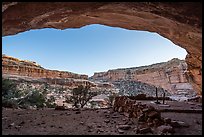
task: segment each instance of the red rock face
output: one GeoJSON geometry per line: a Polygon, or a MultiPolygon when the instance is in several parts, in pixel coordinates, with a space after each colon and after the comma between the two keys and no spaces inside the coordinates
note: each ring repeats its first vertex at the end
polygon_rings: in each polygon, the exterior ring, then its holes
{"type": "Polygon", "coordinates": [[[3,55],[2,56],[2,73],[5,74],[21,76],[27,76],[33,78],[45,78],[52,79],[56,78],[61,79],[70,78],[86,80],[88,79],[88,76],[86,75],[82,75],[76,74],[69,72],[60,71],[54,70],[48,70],[43,68],[39,65],[34,62],[28,61],[19,60],[19,59],[3,55]]]}
{"type": "Polygon", "coordinates": [[[198,93],[202,94],[201,85],[201,72],[202,68],[201,64],[202,60],[201,56],[202,42],[202,3],[191,2],[179,3],[173,3],[167,2],[163,3],[157,2],[138,2],[130,3],[126,2],[120,3],[115,2],[105,3],[94,3],[56,2],[43,3],[31,2],[26,3],[20,2],[3,2],[2,7],[2,36],[12,35],[32,29],[49,28],[56,28],[61,29],[72,28],[76,28],[91,24],[102,24],[115,27],[119,27],[134,30],[143,30],[157,33],[169,39],[177,45],[186,49],[188,53],[186,60],[189,67],[189,71],[188,75],[192,78],[191,84],[196,88],[198,93]]]}
{"type": "Polygon", "coordinates": [[[161,87],[167,90],[173,94],[189,90],[193,92],[193,88],[191,84],[189,83],[191,79],[187,76],[188,71],[187,70],[187,64],[182,60],[177,59],[173,59],[167,62],[159,63],[147,66],[142,67],[122,69],[110,70],[107,72],[95,73],[92,77],[92,79],[97,80],[103,80],[112,82],[115,81],[128,79],[126,80],[138,81],[159,87],[161,87]]]}

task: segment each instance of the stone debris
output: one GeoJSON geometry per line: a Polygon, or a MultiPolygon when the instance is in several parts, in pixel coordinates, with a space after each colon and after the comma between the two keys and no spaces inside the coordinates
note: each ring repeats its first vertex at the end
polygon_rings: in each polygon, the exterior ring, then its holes
{"type": "Polygon", "coordinates": [[[23,121],[18,125],[21,126],[26,123],[23,121]]]}
{"type": "Polygon", "coordinates": [[[158,126],[162,125],[161,121],[160,120],[156,118],[156,119],[153,120],[153,122],[154,126],[158,126]]]}
{"type": "Polygon", "coordinates": [[[124,118],[121,120],[125,121],[128,119],[124,118]]]}
{"type": "Polygon", "coordinates": [[[106,113],[105,114],[109,112],[106,110],[102,113],[106,113]]]}
{"type": "Polygon", "coordinates": [[[109,123],[111,121],[109,119],[105,119],[104,121],[105,123],[109,123]]]}
{"type": "Polygon", "coordinates": [[[52,125],[50,125],[51,128],[52,126],[52,128],[56,126],[52,125]]]}
{"type": "Polygon", "coordinates": [[[184,122],[180,121],[176,121],[172,120],[170,125],[175,128],[185,127],[189,127],[189,125],[184,122]]]}
{"type": "Polygon", "coordinates": [[[104,130],[100,128],[96,130],[98,131],[96,132],[104,132],[104,130]]]}
{"type": "Polygon", "coordinates": [[[80,114],[81,112],[80,111],[76,111],[75,114],[80,114]]]}
{"type": "Polygon", "coordinates": [[[155,111],[151,111],[147,116],[150,118],[154,119],[155,118],[160,118],[161,116],[161,114],[160,113],[155,111]]]}
{"type": "Polygon", "coordinates": [[[96,113],[99,113],[101,111],[97,110],[96,113]]]}
{"type": "Polygon", "coordinates": [[[129,125],[117,125],[116,128],[118,129],[127,130],[131,128],[131,126],[129,125]]]}
{"type": "Polygon", "coordinates": [[[149,122],[146,124],[150,127],[154,126],[154,124],[155,123],[149,122]]]}
{"type": "Polygon", "coordinates": [[[53,117],[58,115],[56,114],[52,114],[53,117]]]}
{"type": "Polygon", "coordinates": [[[119,116],[115,115],[113,115],[112,118],[119,118],[119,116]]]}
{"type": "Polygon", "coordinates": [[[170,133],[174,133],[174,130],[172,126],[168,125],[162,125],[158,127],[157,126],[156,132],[157,130],[157,134],[168,133],[166,132],[170,133]]]}
{"type": "MultiPolygon", "coordinates": [[[[138,120],[138,124],[140,125],[144,125],[136,130],[138,134],[139,133],[143,134],[147,133],[152,132],[152,129],[150,128],[155,128],[157,129],[159,134],[174,133],[174,129],[173,128],[185,127],[189,127],[189,125],[181,121],[174,121],[169,118],[162,118],[161,116],[161,112],[152,106],[145,104],[143,104],[134,100],[132,100],[125,96],[115,97],[115,102],[113,108],[114,111],[122,111],[124,115],[128,115],[131,118],[135,118],[138,120]]],[[[121,125],[116,127],[124,130],[126,126],[129,128],[131,127],[127,125],[135,124],[134,123],[128,124],[128,122],[126,122],[125,125],[121,125]]]]}
{"type": "Polygon", "coordinates": [[[166,104],[161,104],[158,106],[163,107],[170,107],[170,105],[166,104]]]}
{"type": "Polygon", "coordinates": [[[106,118],[110,118],[110,116],[109,115],[105,115],[106,118]]]}
{"type": "Polygon", "coordinates": [[[15,128],[19,130],[21,127],[22,126],[15,126],[15,128]]]}
{"type": "Polygon", "coordinates": [[[177,128],[181,127],[181,126],[177,121],[173,121],[173,119],[170,124],[172,127],[177,128]]]}
{"type": "Polygon", "coordinates": [[[67,115],[71,115],[71,113],[66,112],[65,114],[67,115]]]}
{"type": "Polygon", "coordinates": [[[92,129],[94,127],[91,125],[87,125],[88,130],[89,129],[92,129]]]}
{"type": "Polygon", "coordinates": [[[14,123],[12,123],[8,125],[8,127],[12,127],[16,124],[14,123]]]}
{"type": "Polygon", "coordinates": [[[129,120],[130,121],[126,121],[125,124],[128,125],[133,125],[135,123],[133,121],[129,120]]]}
{"type": "Polygon", "coordinates": [[[117,128],[118,133],[123,134],[124,132],[124,130],[118,129],[117,128]]]}
{"type": "MultiPolygon", "coordinates": [[[[119,89],[119,93],[123,95],[127,94],[128,95],[136,96],[139,95],[143,95],[152,96],[152,97],[155,96],[155,92],[151,92],[154,91],[155,91],[156,86],[151,85],[144,82],[131,80],[115,80],[117,81],[113,81],[112,84],[114,84],[115,87],[119,89]]],[[[169,92],[161,88],[158,92],[159,95],[163,94],[164,91],[166,95],[172,95],[169,92]]],[[[139,96],[137,97],[141,99],[146,99],[146,96],[142,97],[144,96],[139,97],[139,96]]]]}
{"type": "Polygon", "coordinates": [[[200,125],[200,122],[197,120],[195,120],[195,123],[199,125],[200,125]]]}
{"type": "Polygon", "coordinates": [[[66,110],[66,107],[64,106],[57,106],[56,105],[55,110],[66,110]]]}
{"type": "Polygon", "coordinates": [[[164,121],[166,124],[171,124],[171,119],[169,118],[165,118],[164,121]]]}
{"type": "Polygon", "coordinates": [[[2,120],[5,120],[9,117],[2,117],[2,120]]]}
{"type": "Polygon", "coordinates": [[[186,123],[182,121],[177,121],[180,126],[183,127],[188,127],[191,126],[186,123]]]}
{"type": "Polygon", "coordinates": [[[152,131],[150,127],[145,127],[140,129],[139,130],[138,128],[137,133],[143,134],[148,133],[152,133],[152,131]]]}
{"type": "Polygon", "coordinates": [[[123,113],[124,115],[125,116],[129,118],[130,117],[129,113],[125,112],[123,113]]]}
{"type": "Polygon", "coordinates": [[[101,128],[101,125],[97,125],[98,128],[101,128]]]}

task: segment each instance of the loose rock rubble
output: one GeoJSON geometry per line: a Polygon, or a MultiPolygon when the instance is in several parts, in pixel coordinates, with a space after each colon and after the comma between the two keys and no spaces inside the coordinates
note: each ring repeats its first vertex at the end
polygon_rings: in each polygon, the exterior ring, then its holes
{"type": "MultiPolygon", "coordinates": [[[[173,121],[169,118],[165,118],[165,119],[161,117],[161,112],[152,106],[145,104],[140,103],[142,102],[137,102],[136,100],[132,100],[125,96],[119,96],[121,97],[116,97],[115,100],[113,108],[113,110],[119,112],[123,112],[124,115],[130,118],[133,118],[137,119],[138,124],[139,124],[137,129],[135,129],[136,133],[143,134],[149,133],[158,134],[170,134],[174,133],[174,128],[186,127],[190,126],[181,121],[173,121]]],[[[117,128],[123,130],[125,129],[120,127],[124,127],[128,126],[129,127],[128,125],[121,125],[117,128]]]]}

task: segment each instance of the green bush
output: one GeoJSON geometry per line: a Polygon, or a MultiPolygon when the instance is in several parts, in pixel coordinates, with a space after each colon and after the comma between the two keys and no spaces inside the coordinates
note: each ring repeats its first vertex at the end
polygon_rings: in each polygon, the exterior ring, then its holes
{"type": "Polygon", "coordinates": [[[46,105],[49,109],[50,108],[55,108],[56,106],[55,100],[54,96],[50,96],[50,98],[48,100],[47,98],[46,105]]]}
{"type": "Polygon", "coordinates": [[[79,87],[73,89],[72,93],[73,95],[69,97],[66,98],[66,102],[68,103],[72,102],[74,107],[78,108],[80,108],[78,107],[83,108],[92,97],[97,95],[97,93],[95,92],[90,92],[90,86],[83,86],[82,85],[78,86],[79,87]]]}
{"type": "Polygon", "coordinates": [[[15,96],[16,95],[18,94],[14,93],[17,91],[16,86],[16,84],[12,81],[11,80],[2,78],[2,97],[10,99],[10,98],[14,98],[15,96]]]}
{"type": "Polygon", "coordinates": [[[50,96],[52,97],[49,99],[46,98],[48,91],[48,90],[50,87],[48,84],[44,84],[40,89],[32,88],[32,86],[29,82],[25,85],[27,86],[20,90],[17,89],[17,84],[13,81],[8,79],[2,78],[2,105],[3,107],[16,108],[18,107],[23,108],[28,108],[31,106],[36,106],[37,108],[48,107],[53,108],[57,105],[53,102],[55,102],[55,100],[54,96],[50,96]]]}
{"type": "Polygon", "coordinates": [[[46,98],[45,97],[43,94],[43,93],[40,92],[40,90],[34,89],[32,89],[24,98],[20,99],[19,104],[21,107],[27,106],[28,105],[33,106],[37,106],[37,108],[40,108],[45,107],[46,98]]]}
{"type": "Polygon", "coordinates": [[[20,96],[20,92],[17,89],[16,83],[15,83],[12,81],[8,79],[2,78],[2,105],[3,107],[16,108],[18,107],[18,103],[16,99],[17,98],[20,96]]]}
{"type": "Polygon", "coordinates": [[[18,108],[18,102],[16,100],[12,99],[7,99],[3,98],[2,101],[2,106],[8,108],[18,108]]]}

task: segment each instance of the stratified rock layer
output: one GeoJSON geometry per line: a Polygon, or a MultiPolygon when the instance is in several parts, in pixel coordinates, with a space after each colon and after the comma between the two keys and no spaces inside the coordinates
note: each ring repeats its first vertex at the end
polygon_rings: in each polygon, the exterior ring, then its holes
{"type": "MultiPolygon", "coordinates": [[[[187,74],[187,65],[184,60],[180,60],[175,58],[167,62],[159,63],[147,66],[145,66],[133,68],[120,69],[110,70],[106,72],[96,73],[90,79],[104,81],[108,82],[115,83],[115,81],[125,80],[132,81],[138,81],[152,85],[159,87],[161,87],[166,90],[172,93],[173,94],[178,94],[179,92],[183,92],[194,91],[192,85],[189,83],[190,79],[187,74]]],[[[126,90],[127,89],[128,89],[126,85],[128,85],[120,82],[120,86],[124,85],[126,90]]],[[[128,92],[130,92],[132,85],[129,85],[130,87],[128,92]]],[[[122,86],[120,89],[123,88],[122,86]]]]}
{"type": "Polygon", "coordinates": [[[5,78],[7,78],[19,81],[29,81],[35,83],[35,82],[40,83],[48,83],[54,85],[58,85],[67,86],[71,88],[78,87],[76,86],[83,85],[88,85],[95,86],[95,84],[89,81],[88,80],[88,76],[86,75],[81,75],[69,72],[62,71],[52,70],[45,69],[39,65],[35,62],[24,60],[19,60],[19,59],[4,55],[2,55],[2,76],[5,78]]]}
{"type": "Polygon", "coordinates": [[[52,70],[45,69],[39,65],[35,62],[23,60],[19,60],[19,59],[4,55],[2,55],[2,70],[3,74],[17,75],[20,76],[26,76],[34,78],[67,78],[84,79],[88,80],[88,76],[86,75],[81,75],[69,72],[62,71],[52,70]]]}
{"type": "Polygon", "coordinates": [[[202,45],[202,2],[179,2],[175,3],[167,2],[161,3],[163,2],[124,2],[120,3],[116,2],[103,3],[95,2],[91,3],[87,2],[78,3],[74,2],[50,2],[44,3],[30,2],[26,3],[22,2],[2,2],[2,36],[12,35],[32,29],[49,28],[65,29],[68,28],[76,28],[91,24],[102,24],[115,27],[119,27],[134,30],[143,30],[157,33],[169,39],[177,45],[186,49],[188,53],[186,60],[189,67],[188,75],[192,78],[191,82],[198,93],[202,93],[201,85],[202,81],[201,75],[202,65],[202,51],[201,53],[202,45]]]}

